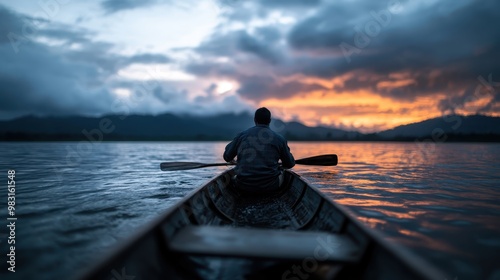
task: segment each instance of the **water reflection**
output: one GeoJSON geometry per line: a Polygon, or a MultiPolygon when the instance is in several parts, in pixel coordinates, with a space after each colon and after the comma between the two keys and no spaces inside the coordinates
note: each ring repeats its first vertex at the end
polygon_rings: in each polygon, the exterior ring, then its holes
{"type": "Polygon", "coordinates": [[[293,143],[292,147],[299,157],[314,154],[337,153],[339,157],[339,164],[333,173],[329,168],[307,167],[296,167],[297,170],[334,200],[347,207],[362,221],[372,228],[382,231],[388,239],[405,245],[438,265],[453,278],[460,274],[459,279],[487,278],[499,268],[492,260],[500,258],[500,217],[499,213],[500,189],[498,184],[500,177],[500,144],[451,144],[379,143],[321,143],[312,145],[307,143],[293,143]]]}
{"type": "MultiPolygon", "coordinates": [[[[0,162],[2,170],[15,169],[19,183],[17,190],[20,207],[17,214],[20,222],[17,238],[28,241],[19,243],[19,261],[25,267],[15,276],[25,279],[66,279],[71,272],[93,261],[97,252],[102,252],[129,235],[164,211],[189,192],[226,168],[225,167],[173,172],[161,172],[158,165],[163,161],[221,162],[225,143],[200,143],[166,142],[162,143],[102,143],[78,150],[78,143],[0,143],[0,152],[5,159],[0,162]]],[[[344,206],[368,226],[382,232],[387,239],[406,246],[437,265],[449,275],[448,279],[487,279],[498,267],[500,247],[500,158],[500,144],[442,144],[424,145],[412,143],[351,143],[347,142],[321,143],[291,142],[290,146],[296,158],[333,153],[339,155],[339,165],[335,167],[297,166],[293,168],[327,195],[344,206]]],[[[0,188],[0,197],[6,197],[6,188],[0,188]]],[[[0,278],[13,277],[1,271],[0,278]]],[[[5,212],[0,212],[0,219],[6,219],[5,212]]],[[[5,233],[0,232],[0,240],[5,240],[5,233]]]]}

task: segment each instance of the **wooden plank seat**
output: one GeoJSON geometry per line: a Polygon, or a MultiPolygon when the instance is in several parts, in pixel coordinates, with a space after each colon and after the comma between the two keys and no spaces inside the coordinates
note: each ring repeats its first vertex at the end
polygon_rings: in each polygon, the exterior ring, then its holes
{"type": "Polygon", "coordinates": [[[178,231],[169,242],[170,249],[177,252],[200,255],[204,255],[228,257],[243,257],[288,260],[303,260],[307,258],[312,258],[318,261],[345,263],[357,262],[361,257],[363,251],[346,235],[323,232],[298,231],[254,228],[241,228],[214,226],[199,226],[189,225],[178,231]]]}

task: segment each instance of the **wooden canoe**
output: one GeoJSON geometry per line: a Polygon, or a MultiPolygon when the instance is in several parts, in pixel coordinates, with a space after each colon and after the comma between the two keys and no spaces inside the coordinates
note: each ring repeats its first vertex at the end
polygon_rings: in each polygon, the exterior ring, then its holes
{"type": "Polygon", "coordinates": [[[281,193],[259,197],[243,195],[235,191],[231,184],[232,170],[227,170],[191,193],[160,217],[112,252],[94,267],[86,271],[80,279],[289,279],[445,279],[439,271],[405,250],[388,243],[353,217],[341,206],[332,201],[294,172],[285,171],[284,189],[281,193]]]}

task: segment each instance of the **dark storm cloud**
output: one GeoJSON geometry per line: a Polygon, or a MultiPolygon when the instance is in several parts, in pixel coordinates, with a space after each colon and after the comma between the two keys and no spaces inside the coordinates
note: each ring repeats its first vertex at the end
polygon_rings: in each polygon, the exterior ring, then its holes
{"type": "Polygon", "coordinates": [[[493,96],[492,100],[487,103],[487,104],[480,108],[479,109],[477,112],[480,113],[488,113],[495,110],[497,111],[500,110],[500,95],[498,91],[497,91],[495,95],[493,96]]]}
{"type": "MultiPolygon", "coordinates": [[[[114,75],[122,68],[135,63],[149,64],[170,62],[169,58],[163,55],[146,53],[129,56],[121,56],[112,53],[113,44],[100,42],[95,42],[90,39],[94,33],[51,22],[50,26],[42,26],[29,37],[24,37],[16,52],[10,39],[0,41],[0,98],[0,112],[2,117],[17,116],[21,114],[54,115],[81,114],[97,114],[108,113],[113,109],[113,105],[117,98],[110,90],[108,79],[114,75]],[[43,43],[38,38],[44,38],[57,41],[58,45],[50,46],[43,43]],[[76,48],[69,47],[76,43],[80,46],[76,48]]],[[[0,27],[3,36],[7,32],[17,32],[21,37],[23,27],[30,18],[13,12],[0,6],[0,27]]]]}
{"type": "Polygon", "coordinates": [[[251,36],[245,32],[242,33],[238,35],[240,35],[237,40],[237,47],[240,51],[252,54],[260,58],[273,64],[277,63],[283,59],[278,49],[273,49],[271,40],[276,38],[268,38],[273,35],[268,33],[264,35],[272,35],[260,41],[257,37],[251,36]]]}
{"type": "Polygon", "coordinates": [[[222,34],[215,33],[197,48],[195,50],[200,53],[216,56],[224,56],[228,57],[236,55],[240,53],[246,53],[252,55],[270,63],[274,64],[284,59],[280,49],[277,46],[277,42],[281,37],[281,33],[276,28],[270,27],[262,27],[255,30],[251,36],[247,31],[239,30],[222,34]]]}
{"type": "Polygon", "coordinates": [[[262,100],[270,98],[275,98],[282,99],[287,98],[306,92],[321,90],[326,90],[329,89],[317,84],[307,84],[296,81],[286,82],[281,82],[273,78],[266,76],[251,76],[249,77],[241,77],[240,80],[241,86],[238,92],[242,97],[252,100],[262,100]]]}
{"type": "MultiPolygon", "coordinates": [[[[281,99],[291,97],[298,94],[318,90],[328,90],[324,87],[316,84],[306,84],[299,81],[284,82],[272,77],[263,75],[258,69],[262,67],[270,66],[278,74],[286,72],[289,58],[279,42],[282,38],[282,33],[278,28],[271,26],[265,26],[252,29],[251,35],[248,30],[237,30],[224,33],[215,33],[194,50],[204,58],[196,61],[191,61],[185,65],[185,70],[190,73],[199,76],[221,77],[232,78],[238,81],[240,85],[239,94],[246,99],[259,101],[272,97],[281,99]],[[229,57],[229,62],[219,62],[212,58],[229,57]],[[260,74],[250,75],[245,71],[249,69],[260,74]]],[[[319,60],[322,64],[325,60],[319,60]]]]}
{"type": "Polygon", "coordinates": [[[106,0],[102,2],[101,1],[101,5],[104,10],[108,13],[113,13],[125,10],[128,10],[143,7],[149,6],[154,4],[158,1],[156,0],[106,0]]]}
{"type": "Polygon", "coordinates": [[[144,64],[165,63],[171,62],[170,58],[162,54],[142,53],[129,56],[115,55],[112,50],[115,46],[111,43],[101,42],[95,42],[90,39],[95,34],[86,30],[81,30],[73,28],[69,26],[53,23],[50,28],[41,30],[36,34],[46,37],[66,41],[65,46],[70,46],[75,43],[81,44],[81,48],[77,49],[77,50],[65,51],[68,57],[76,61],[95,64],[100,68],[111,73],[116,71],[120,68],[136,63],[144,64]]]}
{"type": "Polygon", "coordinates": [[[327,1],[315,0],[260,0],[256,1],[240,0],[216,0],[219,4],[220,7],[229,8],[224,10],[223,16],[231,22],[238,22],[247,23],[253,19],[258,18],[265,18],[273,12],[282,12],[284,11],[293,13],[300,16],[306,14],[309,10],[321,6],[322,3],[327,1]]]}
{"type": "Polygon", "coordinates": [[[291,7],[316,6],[322,2],[321,0],[258,0],[259,4],[266,7],[280,7],[280,8],[293,6],[291,7]]]}
{"type": "Polygon", "coordinates": [[[3,43],[10,42],[8,35],[10,33],[19,29],[19,28],[23,23],[21,18],[20,18],[14,13],[1,5],[0,6],[0,22],[1,20],[0,29],[0,43],[3,43]]]}
{"type": "Polygon", "coordinates": [[[244,31],[239,31],[223,34],[217,33],[213,34],[208,40],[204,41],[201,45],[194,49],[197,52],[203,55],[218,56],[224,56],[222,55],[228,56],[236,54],[235,43],[238,37],[238,34],[244,33],[244,31]]]}
{"type": "Polygon", "coordinates": [[[132,64],[138,63],[139,64],[143,64],[166,63],[172,61],[167,56],[159,54],[140,54],[129,56],[124,56],[113,54],[112,49],[114,45],[108,43],[96,42],[85,44],[84,48],[67,52],[67,57],[75,61],[78,61],[82,63],[92,64],[108,74],[114,74],[120,69],[132,64]]]}
{"type": "MultiPolygon", "coordinates": [[[[123,11],[149,7],[157,5],[166,4],[170,5],[172,7],[180,8],[186,10],[188,10],[195,0],[181,0],[183,1],[175,0],[103,0],[101,3],[101,7],[107,15],[123,11]]],[[[238,0],[226,0],[229,1],[240,1],[238,0]]]]}
{"type": "Polygon", "coordinates": [[[474,110],[478,113],[488,113],[488,112],[500,109],[500,79],[497,81],[493,80],[493,75],[489,74],[487,77],[479,76],[477,78],[477,82],[475,85],[471,85],[458,95],[450,96],[447,98],[440,101],[438,105],[440,110],[447,113],[454,113],[465,108],[470,109],[470,104],[480,100],[487,100],[487,102],[476,104],[474,110]]]}
{"type": "MultiPolygon", "coordinates": [[[[53,48],[35,42],[33,37],[23,37],[18,52],[14,49],[11,36],[5,40],[0,41],[0,88],[0,110],[3,116],[8,115],[10,111],[15,115],[21,113],[33,113],[37,114],[83,112],[91,114],[103,109],[101,104],[93,104],[92,99],[98,97],[105,103],[110,101],[110,97],[104,88],[95,88],[84,93],[79,85],[91,83],[100,75],[96,69],[83,64],[70,62],[55,52],[53,48]]],[[[15,33],[23,36],[22,30],[31,19],[27,17],[13,12],[0,6],[0,26],[5,27],[6,31],[2,29],[2,35],[15,33]]],[[[65,32],[46,32],[50,34],[60,36],[65,32]]],[[[39,30],[28,34],[43,35],[43,31],[39,30]]],[[[82,34],[72,34],[78,37],[82,34]]]]}
{"type": "Polygon", "coordinates": [[[188,61],[184,66],[184,70],[194,75],[208,77],[221,77],[237,79],[244,79],[249,75],[244,72],[249,68],[255,68],[262,67],[262,64],[276,65],[287,61],[286,55],[280,47],[278,42],[282,37],[281,31],[274,27],[261,27],[255,29],[251,35],[245,30],[239,30],[223,33],[215,33],[193,50],[204,58],[188,61]],[[225,58],[229,60],[225,62],[222,62],[217,58],[225,58]]]}
{"type": "Polygon", "coordinates": [[[167,104],[172,102],[176,100],[182,99],[187,93],[187,91],[185,90],[179,90],[172,86],[167,87],[163,87],[157,86],[153,91],[154,96],[159,100],[164,103],[167,104]]]}
{"type": "Polygon", "coordinates": [[[85,30],[75,30],[75,29],[65,25],[58,25],[54,23],[50,25],[53,26],[48,28],[38,31],[38,35],[42,35],[50,38],[57,39],[61,39],[69,42],[70,43],[84,43],[89,42],[88,37],[95,34],[85,30]]]}
{"type": "Polygon", "coordinates": [[[171,59],[164,55],[158,54],[136,54],[138,55],[134,55],[127,59],[127,63],[129,64],[138,63],[146,64],[161,63],[167,63],[171,62],[171,59]]]}
{"type": "Polygon", "coordinates": [[[387,10],[387,5],[381,1],[364,1],[364,3],[359,3],[362,1],[355,1],[347,2],[338,1],[324,6],[311,16],[304,18],[295,25],[288,35],[288,40],[291,46],[297,49],[333,49],[338,48],[339,43],[352,41],[354,36],[353,31],[354,24],[359,24],[369,16],[371,11],[387,10]]]}
{"type": "Polygon", "coordinates": [[[25,47],[21,53],[13,56],[13,52],[9,44],[1,44],[0,49],[0,57],[3,62],[0,66],[0,110],[6,112],[21,112],[31,114],[67,114],[76,113],[93,114],[101,112],[106,108],[102,105],[109,105],[112,101],[112,97],[104,87],[92,87],[87,90],[82,85],[92,84],[98,79],[100,74],[95,68],[82,64],[67,61],[49,48],[35,44],[25,47]]]}
{"type": "Polygon", "coordinates": [[[208,61],[191,61],[184,66],[184,70],[194,75],[204,77],[236,77],[238,74],[238,70],[235,65],[231,63],[227,63],[208,61]]]}
{"type": "MultiPolygon", "coordinates": [[[[499,1],[464,1],[446,2],[438,1],[433,5],[423,8],[405,11],[405,3],[401,4],[400,11],[394,14],[389,6],[373,6],[369,9],[353,9],[344,3],[329,7],[309,18],[303,20],[292,29],[288,36],[288,41],[293,48],[302,51],[317,52],[329,50],[338,57],[321,60],[312,60],[296,65],[290,72],[304,73],[324,78],[347,73],[361,71],[366,74],[375,73],[385,79],[384,75],[397,72],[408,71],[414,74],[417,83],[393,90],[378,90],[379,93],[393,97],[410,98],[423,94],[429,94],[446,89],[457,91],[473,81],[479,73],[499,73],[500,67],[495,61],[500,61],[500,31],[497,27],[500,23],[498,12],[500,5],[499,1]],[[343,42],[352,46],[353,53],[349,56],[350,61],[345,60],[340,46],[343,42]],[[353,23],[348,18],[359,18],[357,24],[361,29],[361,33],[356,31],[353,23]],[[378,29],[373,29],[367,33],[365,28],[377,22],[378,16],[378,29]],[[435,69],[442,70],[438,76],[428,74],[435,69]]],[[[357,82],[346,85],[352,89],[370,85],[357,82]]]]}
{"type": "Polygon", "coordinates": [[[279,32],[271,28],[263,29],[257,30],[257,32],[262,37],[251,36],[245,32],[241,32],[238,37],[236,42],[236,46],[238,50],[252,54],[260,58],[273,64],[275,64],[283,60],[283,58],[278,48],[273,47],[273,43],[275,43],[279,37],[279,32]]]}
{"type": "Polygon", "coordinates": [[[476,1],[471,0],[422,2],[408,1],[292,1],[278,0],[254,2],[246,9],[236,6],[226,16],[229,24],[236,21],[249,23],[253,19],[264,19],[274,10],[295,18],[297,22],[287,29],[285,36],[287,44],[277,44],[283,35],[283,30],[273,25],[262,26],[249,32],[247,28],[226,33],[215,33],[195,50],[207,58],[188,66],[188,70],[195,74],[218,74],[223,67],[229,67],[237,72],[231,75],[244,86],[240,92],[246,99],[254,97],[258,100],[270,94],[268,81],[264,79],[262,85],[253,85],[246,82],[248,75],[241,74],[255,68],[255,62],[240,58],[245,53],[267,63],[263,71],[276,77],[298,75],[328,79],[350,74],[348,80],[341,86],[336,86],[335,91],[369,90],[386,97],[409,101],[421,96],[430,96],[445,93],[451,96],[459,95],[477,82],[476,76],[493,74],[500,77],[500,27],[500,2],[494,0],[476,1]],[[406,73],[406,78],[414,81],[403,85],[382,87],[377,85],[386,82],[398,82],[399,78],[391,77],[395,73],[406,73]],[[225,64],[211,62],[211,58],[226,55],[235,59],[225,64]]]}
{"type": "Polygon", "coordinates": [[[403,101],[412,101],[418,97],[423,96],[430,96],[445,92],[452,94],[458,93],[459,88],[471,86],[470,75],[462,72],[456,72],[450,71],[442,73],[432,72],[433,69],[416,71],[418,70],[405,69],[409,75],[403,79],[410,81],[406,84],[401,86],[379,86],[383,83],[396,83],[402,79],[398,77],[392,77],[383,72],[379,74],[375,72],[365,71],[360,70],[345,80],[342,85],[338,85],[333,88],[336,92],[349,91],[368,90],[393,99],[403,101]]]}

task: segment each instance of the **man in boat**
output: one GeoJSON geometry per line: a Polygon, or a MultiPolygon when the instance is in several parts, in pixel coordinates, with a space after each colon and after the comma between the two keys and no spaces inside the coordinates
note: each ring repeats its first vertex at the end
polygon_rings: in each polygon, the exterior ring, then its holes
{"type": "Polygon", "coordinates": [[[282,168],[291,168],[295,165],[295,161],[285,138],[270,129],[269,125],[271,121],[271,113],[267,108],[263,107],[256,110],[254,118],[255,126],[238,134],[226,147],[223,157],[226,162],[233,161],[237,155],[236,175],[235,184],[237,189],[247,192],[254,193],[261,193],[277,191],[283,182],[283,175],[282,168]],[[281,167],[278,161],[281,160],[281,167]]]}

